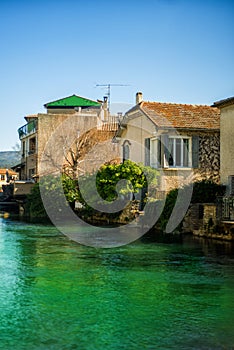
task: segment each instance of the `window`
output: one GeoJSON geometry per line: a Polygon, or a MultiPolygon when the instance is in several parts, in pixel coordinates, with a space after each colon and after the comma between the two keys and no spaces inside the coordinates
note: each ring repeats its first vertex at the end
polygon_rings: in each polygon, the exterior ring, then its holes
{"type": "Polygon", "coordinates": [[[1,175],[1,181],[5,181],[5,175],[1,175]]]}
{"type": "Polygon", "coordinates": [[[232,175],[230,175],[229,178],[229,187],[230,191],[229,191],[231,196],[233,196],[234,194],[234,176],[232,175]]]}
{"type": "Polygon", "coordinates": [[[130,143],[129,141],[125,141],[123,145],[123,163],[125,160],[129,160],[130,156],[130,143]]]}
{"type": "Polygon", "coordinates": [[[160,167],[160,158],[161,154],[160,145],[161,145],[160,140],[156,138],[152,138],[150,144],[150,166],[154,168],[156,168],[160,167]]]}
{"type": "Polygon", "coordinates": [[[186,167],[184,168],[191,166],[190,156],[190,138],[170,137],[169,136],[168,145],[168,166],[177,168],[178,167],[186,167]]]}
{"type": "Polygon", "coordinates": [[[34,137],[32,138],[30,138],[29,141],[29,152],[27,153],[32,154],[36,152],[36,138],[34,137]]]}
{"type": "Polygon", "coordinates": [[[146,138],[145,141],[145,166],[150,166],[150,138],[146,138]]]}
{"type": "Polygon", "coordinates": [[[35,168],[31,168],[33,169],[29,169],[29,179],[32,179],[35,174],[35,168]]]}
{"type": "Polygon", "coordinates": [[[170,136],[166,133],[149,139],[145,139],[145,165],[150,164],[151,167],[156,168],[191,168],[189,167],[198,168],[199,166],[199,136],[194,135],[190,137],[176,136],[170,136]]]}
{"type": "Polygon", "coordinates": [[[25,157],[26,145],[25,141],[23,141],[22,144],[22,157],[25,157]]]}
{"type": "Polygon", "coordinates": [[[190,153],[191,143],[190,138],[170,137],[169,136],[168,145],[168,163],[169,167],[190,167],[191,165],[191,157],[190,153]]]}

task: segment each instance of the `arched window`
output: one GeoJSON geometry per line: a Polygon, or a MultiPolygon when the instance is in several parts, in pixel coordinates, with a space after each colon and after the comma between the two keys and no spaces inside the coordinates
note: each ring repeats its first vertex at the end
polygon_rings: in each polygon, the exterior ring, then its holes
{"type": "Polygon", "coordinates": [[[126,140],[123,145],[123,163],[125,160],[129,160],[130,158],[130,142],[126,140]]]}

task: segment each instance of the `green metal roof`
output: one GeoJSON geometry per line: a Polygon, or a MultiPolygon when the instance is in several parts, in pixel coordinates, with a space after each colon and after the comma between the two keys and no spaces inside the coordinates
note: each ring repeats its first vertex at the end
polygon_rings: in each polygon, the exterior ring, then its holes
{"type": "Polygon", "coordinates": [[[59,107],[63,108],[70,107],[95,107],[100,106],[100,103],[97,102],[92,100],[81,97],[76,95],[71,95],[73,96],[65,97],[65,98],[50,102],[44,105],[47,108],[55,107],[59,108],[59,107]]]}

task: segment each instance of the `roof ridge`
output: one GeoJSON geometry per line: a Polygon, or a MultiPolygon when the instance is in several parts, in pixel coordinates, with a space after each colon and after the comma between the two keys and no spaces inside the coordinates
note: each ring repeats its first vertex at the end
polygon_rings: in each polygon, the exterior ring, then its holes
{"type": "MultiPolygon", "coordinates": [[[[89,98],[74,94],[71,96],[70,97],[74,96],[80,98],[90,101],[95,102],[97,103],[98,102],[89,98]]],[[[66,98],[66,97],[65,96],[65,98],[66,98]]]]}
{"type": "Polygon", "coordinates": [[[165,105],[165,104],[169,105],[184,106],[202,107],[208,107],[213,109],[215,107],[209,106],[211,105],[201,104],[196,104],[182,103],[170,102],[166,102],[150,101],[142,101],[141,104],[144,105],[144,103],[159,104],[165,105]]]}
{"type": "Polygon", "coordinates": [[[44,104],[44,108],[45,106],[46,108],[52,106],[56,104],[62,103],[62,101],[65,101],[70,99],[75,98],[88,102],[89,102],[96,105],[100,105],[100,102],[98,102],[82,96],[74,94],[68,96],[61,98],[60,98],[56,100],[48,102],[44,104]]]}
{"type": "Polygon", "coordinates": [[[78,96],[74,94],[61,98],[57,99],[56,100],[45,103],[44,106],[45,106],[50,103],[55,102],[57,102],[66,98],[71,98],[69,97],[78,96]]]}

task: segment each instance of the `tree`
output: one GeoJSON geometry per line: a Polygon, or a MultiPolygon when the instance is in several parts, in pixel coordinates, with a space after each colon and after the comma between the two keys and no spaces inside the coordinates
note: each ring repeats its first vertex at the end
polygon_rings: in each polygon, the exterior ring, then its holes
{"type": "Polygon", "coordinates": [[[102,166],[102,167],[97,174],[96,178],[97,186],[98,191],[103,198],[108,201],[115,200],[117,195],[116,191],[116,187],[117,183],[121,180],[128,180],[125,182],[125,186],[120,189],[120,193],[124,196],[128,196],[131,194],[136,194],[143,189],[147,189],[151,191],[151,196],[155,190],[156,192],[157,186],[158,173],[155,169],[138,164],[128,160],[123,163],[117,164],[110,164],[102,166]]]}

